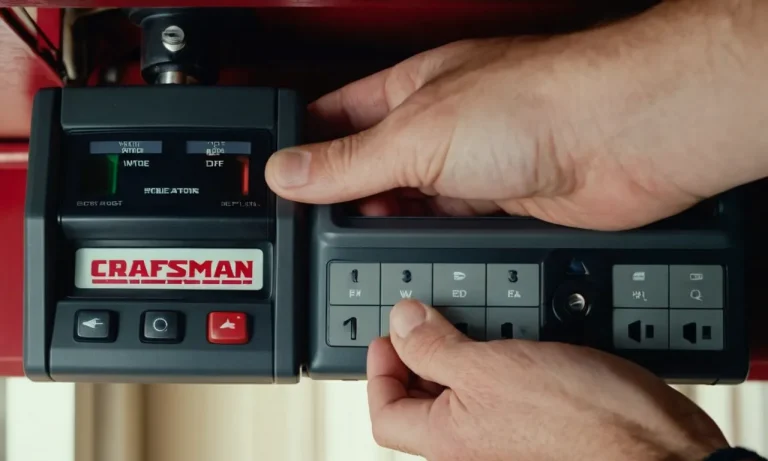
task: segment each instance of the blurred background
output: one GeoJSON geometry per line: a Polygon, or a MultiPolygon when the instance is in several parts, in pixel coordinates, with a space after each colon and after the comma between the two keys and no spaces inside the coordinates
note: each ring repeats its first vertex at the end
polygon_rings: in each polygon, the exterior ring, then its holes
{"type": "MultiPolygon", "coordinates": [[[[377,447],[371,435],[364,382],[316,382],[306,379],[296,386],[209,385],[143,385],[39,384],[20,378],[0,379],[0,461],[273,461],[400,461],[421,459],[377,447]]],[[[737,386],[682,386],[677,388],[700,404],[719,424],[731,443],[768,453],[768,383],[750,382],[737,386]]]]}

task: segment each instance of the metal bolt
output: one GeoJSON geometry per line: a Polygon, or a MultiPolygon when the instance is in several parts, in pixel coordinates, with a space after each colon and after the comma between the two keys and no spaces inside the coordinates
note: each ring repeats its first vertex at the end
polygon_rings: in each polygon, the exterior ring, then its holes
{"type": "Polygon", "coordinates": [[[167,50],[171,52],[177,52],[185,47],[185,33],[179,26],[171,25],[162,31],[162,43],[167,50]]]}
{"type": "Polygon", "coordinates": [[[166,71],[168,72],[163,72],[157,75],[155,84],[183,84],[187,83],[187,76],[183,72],[177,71],[166,71]]]}
{"type": "Polygon", "coordinates": [[[568,298],[568,306],[571,311],[577,313],[581,313],[586,309],[587,305],[586,298],[582,295],[577,293],[573,293],[568,298]]]}

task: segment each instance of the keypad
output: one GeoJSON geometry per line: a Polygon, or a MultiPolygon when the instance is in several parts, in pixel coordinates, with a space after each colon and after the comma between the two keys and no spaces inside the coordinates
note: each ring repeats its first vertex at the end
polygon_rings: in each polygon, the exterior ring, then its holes
{"type": "MultiPolygon", "coordinates": [[[[477,340],[519,339],[536,341],[540,339],[542,291],[541,266],[537,264],[399,263],[351,262],[333,262],[329,265],[327,343],[333,347],[367,347],[376,337],[389,335],[389,316],[394,305],[404,299],[415,299],[434,306],[461,331],[477,340]]],[[[723,350],[725,346],[724,303],[724,267],[716,265],[640,265],[616,265],[612,267],[613,345],[618,350],[723,350]]]]}
{"type": "Polygon", "coordinates": [[[540,282],[539,265],[489,264],[487,268],[487,306],[506,306],[517,307],[538,306],[540,297],[540,282]]]}
{"type": "Polygon", "coordinates": [[[652,350],[656,349],[687,350],[724,350],[724,267],[716,265],[618,265],[613,267],[613,342],[616,349],[631,349],[652,350]]]}
{"type": "Polygon", "coordinates": [[[330,300],[331,305],[380,305],[380,286],[381,276],[379,263],[339,263],[335,262],[330,264],[330,282],[329,286],[330,300]]]}
{"type": "Polygon", "coordinates": [[[618,349],[669,349],[669,316],[667,310],[633,309],[616,309],[613,313],[614,346],[618,349]]]}
{"type": "Polygon", "coordinates": [[[478,309],[474,307],[438,307],[437,310],[461,332],[469,337],[478,341],[485,341],[486,333],[486,313],[484,309],[478,309]]]}
{"type": "Polygon", "coordinates": [[[383,263],[335,261],[329,264],[327,341],[330,346],[347,347],[367,347],[375,337],[389,335],[389,316],[394,305],[404,299],[414,299],[435,307],[461,331],[476,340],[512,338],[538,340],[540,327],[539,310],[541,295],[540,268],[539,264],[509,264],[383,263]]]}
{"type": "Polygon", "coordinates": [[[404,299],[416,299],[427,304],[432,304],[432,264],[381,264],[381,304],[386,305],[393,305],[404,299]]]}
{"type": "Polygon", "coordinates": [[[328,322],[328,345],[333,346],[362,347],[367,347],[373,340],[379,336],[379,308],[370,306],[330,306],[328,322]]]}
{"type": "Polygon", "coordinates": [[[435,306],[484,306],[486,302],[486,266],[482,264],[434,264],[433,298],[435,306]]]}
{"type": "Polygon", "coordinates": [[[613,301],[614,307],[621,308],[667,308],[669,304],[668,294],[669,290],[669,267],[660,265],[619,265],[613,267],[613,301]]]}
{"type": "Polygon", "coordinates": [[[722,350],[724,346],[723,312],[719,310],[676,309],[670,311],[670,347],[674,350],[722,350]]]}
{"type": "Polygon", "coordinates": [[[670,266],[670,307],[679,308],[704,309],[719,309],[723,307],[723,269],[719,266],[670,266]]]}
{"type": "Polygon", "coordinates": [[[486,326],[486,340],[492,340],[515,339],[522,340],[530,340],[535,341],[539,339],[540,312],[539,308],[500,308],[495,307],[487,309],[486,326]]]}

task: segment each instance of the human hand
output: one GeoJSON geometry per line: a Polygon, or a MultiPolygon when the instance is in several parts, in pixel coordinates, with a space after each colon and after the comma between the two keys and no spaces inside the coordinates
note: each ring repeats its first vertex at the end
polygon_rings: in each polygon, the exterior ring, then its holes
{"type": "Polygon", "coordinates": [[[321,204],[364,199],[361,208],[368,215],[432,212],[451,215],[472,215],[503,211],[576,227],[599,229],[621,229],[637,227],[677,213],[705,198],[766,175],[768,99],[758,95],[766,94],[768,3],[751,0],[685,0],[665,3],[631,20],[576,34],[540,39],[497,39],[464,41],[429,51],[326,96],[311,105],[310,114],[330,132],[341,130],[350,136],[282,151],[270,159],[265,175],[274,192],[290,200],[321,204]]]}
{"type": "Polygon", "coordinates": [[[701,461],[709,454],[728,445],[723,435],[712,420],[692,402],[644,369],[620,358],[591,349],[561,344],[511,340],[480,343],[472,341],[458,331],[433,308],[408,300],[395,306],[390,316],[390,338],[380,338],[370,345],[368,357],[368,395],[374,438],[381,446],[425,457],[430,461],[563,460],[701,461]]]}

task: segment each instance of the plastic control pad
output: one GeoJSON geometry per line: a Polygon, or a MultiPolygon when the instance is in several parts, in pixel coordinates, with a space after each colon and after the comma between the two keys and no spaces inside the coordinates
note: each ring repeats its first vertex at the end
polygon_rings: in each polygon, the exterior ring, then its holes
{"type": "Polygon", "coordinates": [[[618,349],[724,350],[724,271],[722,266],[710,265],[618,265],[613,267],[613,304],[615,308],[613,318],[614,346],[618,349]]]}
{"type": "MultiPolygon", "coordinates": [[[[389,315],[394,304],[403,299],[416,299],[434,306],[462,332],[477,340],[519,339],[538,340],[540,335],[541,287],[540,266],[535,264],[451,264],[344,262],[330,262],[329,269],[327,344],[338,347],[367,347],[374,338],[389,335],[389,315]]],[[[619,350],[724,350],[724,271],[721,265],[614,265],[612,275],[613,297],[613,346],[619,350]]]]}
{"type": "Polygon", "coordinates": [[[389,314],[394,304],[403,299],[416,299],[436,307],[459,329],[477,340],[509,338],[539,339],[540,266],[535,264],[453,264],[341,262],[331,262],[329,268],[327,344],[331,346],[352,347],[367,347],[376,336],[389,334],[389,314]]]}

